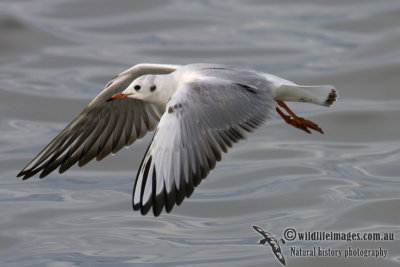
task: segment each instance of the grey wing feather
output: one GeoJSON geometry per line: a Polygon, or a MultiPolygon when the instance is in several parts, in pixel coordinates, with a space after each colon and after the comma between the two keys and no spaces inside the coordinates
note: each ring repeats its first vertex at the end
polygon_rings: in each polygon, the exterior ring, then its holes
{"type": "Polygon", "coordinates": [[[105,89],[58,135],[18,174],[18,177],[29,178],[37,173],[41,172],[40,177],[44,177],[60,166],[59,172],[61,173],[65,171],[77,162],[79,166],[83,166],[94,158],[100,160],[112,152],[115,153],[123,147],[132,144],[135,140],[144,136],[149,131],[154,130],[160,118],[164,111],[165,107],[147,103],[133,99],[122,99],[117,101],[105,102],[114,94],[122,91],[136,78],[145,74],[163,74],[172,72],[180,66],[170,65],[139,64],[124,72],[117,76],[107,84],[105,89]]]}
{"type": "Polygon", "coordinates": [[[226,152],[228,147],[244,138],[246,131],[251,131],[264,122],[273,109],[272,96],[265,83],[254,90],[246,90],[246,86],[255,88],[254,84],[244,85],[217,78],[183,84],[172,97],[167,106],[139,169],[133,191],[133,208],[145,215],[152,207],[154,215],[159,215],[164,207],[168,213],[175,204],[179,205],[185,197],[189,197],[195,188],[208,174],[215,166],[216,162],[220,160],[222,152],[226,152]]]}

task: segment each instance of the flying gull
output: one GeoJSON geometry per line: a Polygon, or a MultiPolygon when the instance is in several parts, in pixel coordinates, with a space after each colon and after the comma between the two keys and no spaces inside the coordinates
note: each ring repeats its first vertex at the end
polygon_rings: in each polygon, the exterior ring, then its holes
{"type": "Polygon", "coordinates": [[[193,191],[215,166],[216,162],[221,160],[221,154],[241,139],[245,138],[245,132],[250,132],[262,124],[268,119],[274,110],[289,124],[309,133],[313,130],[323,133],[322,129],[312,122],[297,116],[286,105],[284,101],[306,102],[329,107],[337,98],[336,90],[332,85],[312,86],[302,86],[273,75],[247,69],[215,64],[192,64],[183,66],[162,64],[138,64],[118,75],[108,83],[103,91],[17,175],[25,180],[40,172],[41,179],[59,167],[60,174],[64,172],[76,163],[81,167],[93,159],[100,160],[141,138],[149,131],[156,131],[140,165],[134,185],[132,201],[134,210],[140,210],[144,216],[151,208],[156,217],[164,209],[169,213],[175,204],[180,205],[185,197],[189,197],[193,191]],[[279,107],[283,108],[288,114],[284,114],[279,107]]]}

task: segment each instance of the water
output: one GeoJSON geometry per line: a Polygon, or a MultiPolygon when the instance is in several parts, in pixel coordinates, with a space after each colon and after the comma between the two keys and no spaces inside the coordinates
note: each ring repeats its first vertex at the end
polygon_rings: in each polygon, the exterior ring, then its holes
{"type": "Polygon", "coordinates": [[[398,266],[400,261],[400,183],[400,125],[400,75],[400,1],[394,1],[252,1],[173,1],[75,1],[57,0],[17,1],[10,0],[0,2],[0,169],[0,266],[13,266],[281,266],[269,247],[257,245],[261,237],[251,226],[256,225],[280,239],[285,229],[293,228],[299,231],[370,232],[395,233],[396,241],[292,241],[280,246],[289,266],[398,266]],[[276,74],[302,84],[334,84],[340,92],[340,100],[328,109],[299,103],[290,105],[296,112],[318,123],[327,134],[306,134],[287,125],[277,116],[230,151],[195,192],[170,214],[163,214],[159,217],[143,216],[131,211],[131,190],[138,166],[151,136],[99,162],[93,162],[82,168],[74,167],[62,175],[54,172],[42,181],[35,177],[23,182],[14,177],[66,124],[74,118],[114,75],[139,62],[188,64],[198,62],[212,62],[242,66],[276,74]],[[383,248],[389,252],[385,258],[363,257],[342,258],[292,256],[290,247],[306,249],[320,247],[345,250],[349,248],[383,248]]]}

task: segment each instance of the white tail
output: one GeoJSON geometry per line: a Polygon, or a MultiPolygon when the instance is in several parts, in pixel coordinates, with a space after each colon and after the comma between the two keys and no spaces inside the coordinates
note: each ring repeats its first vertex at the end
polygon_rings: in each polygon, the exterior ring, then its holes
{"type": "Polygon", "coordinates": [[[306,102],[312,103],[324,106],[329,106],[336,101],[337,97],[337,93],[335,89],[332,85],[305,86],[301,85],[293,85],[283,84],[276,89],[274,98],[277,100],[287,101],[306,102]]]}

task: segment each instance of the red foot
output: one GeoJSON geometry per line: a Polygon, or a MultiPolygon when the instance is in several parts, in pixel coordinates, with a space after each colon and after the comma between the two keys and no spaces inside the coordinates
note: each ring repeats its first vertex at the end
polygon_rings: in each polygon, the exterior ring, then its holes
{"type": "Polygon", "coordinates": [[[307,120],[294,114],[294,112],[290,110],[284,102],[280,100],[276,100],[277,103],[289,113],[289,115],[285,115],[279,108],[280,107],[276,107],[276,110],[281,117],[289,124],[306,132],[311,134],[311,131],[307,128],[320,132],[322,135],[323,133],[322,129],[319,126],[313,122],[309,120],[307,120]]]}

